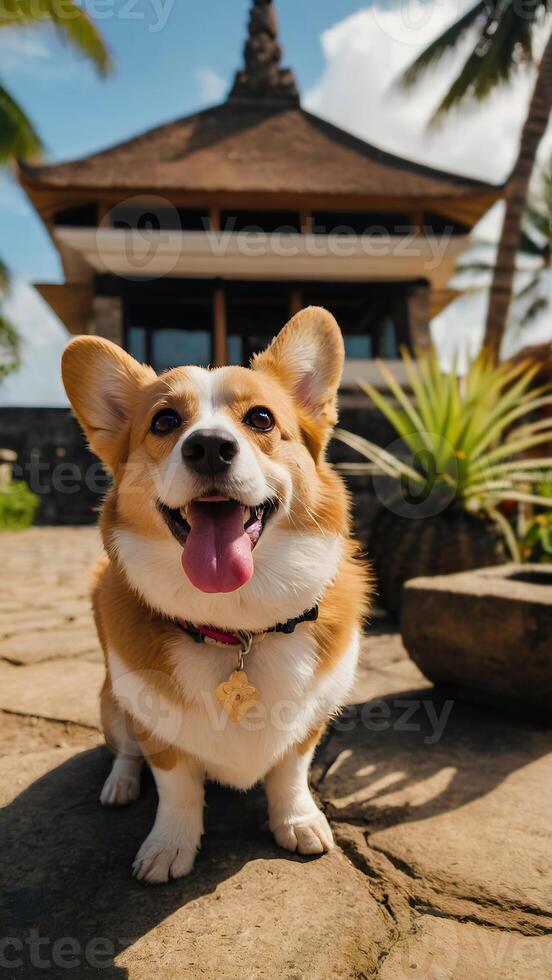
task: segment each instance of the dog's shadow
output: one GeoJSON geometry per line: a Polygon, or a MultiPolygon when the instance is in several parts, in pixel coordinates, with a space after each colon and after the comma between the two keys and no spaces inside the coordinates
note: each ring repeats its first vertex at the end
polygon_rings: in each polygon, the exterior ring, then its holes
{"type": "MultiPolygon", "coordinates": [[[[150,773],[144,773],[142,798],[130,807],[116,810],[102,809],[97,796],[112,763],[107,749],[99,748],[79,753],[34,782],[5,809],[0,818],[2,856],[0,875],[0,912],[5,948],[0,944],[0,962],[10,977],[44,976],[127,977],[127,969],[115,966],[114,959],[181,907],[215,891],[220,883],[235,876],[247,862],[286,858],[285,852],[277,848],[265,826],[266,802],[261,789],[245,794],[208,786],[205,838],[193,872],[188,877],[156,887],[137,882],[131,875],[131,864],[137,850],[152,826],[158,800],[150,773]],[[60,969],[51,961],[54,944],[69,943],[54,955],[60,969]],[[69,969],[73,958],[79,967],[69,969]]],[[[239,911],[236,907],[236,927],[239,927],[239,911]]],[[[289,854],[290,860],[306,860],[289,854]]]]}
{"type": "Polygon", "coordinates": [[[312,773],[313,783],[332,820],[363,824],[369,832],[431,818],[453,811],[489,794],[513,773],[548,754],[551,748],[551,729],[542,723],[482,705],[462,701],[453,690],[429,687],[351,706],[337,720],[317,755],[312,773]]]}

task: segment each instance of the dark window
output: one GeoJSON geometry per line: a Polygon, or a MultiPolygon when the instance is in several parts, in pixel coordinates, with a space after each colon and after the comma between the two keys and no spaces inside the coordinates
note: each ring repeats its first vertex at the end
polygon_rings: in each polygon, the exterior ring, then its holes
{"type": "Polygon", "coordinates": [[[373,234],[381,234],[403,235],[412,230],[412,219],[407,213],[367,213],[322,211],[312,213],[312,231],[317,234],[347,234],[354,235],[373,234]]]}
{"type": "Polygon", "coordinates": [[[423,224],[425,232],[441,236],[449,234],[455,236],[468,234],[470,230],[468,226],[460,222],[457,222],[440,214],[431,212],[425,212],[423,220],[423,224]]]}
{"type": "Polygon", "coordinates": [[[77,227],[96,227],[98,222],[98,208],[97,204],[92,202],[82,204],[56,212],[54,220],[56,226],[77,227]]]}
{"type": "Polygon", "coordinates": [[[212,362],[213,286],[208,282],[191,282],[183,280],[160,285],[156,283],[148,284],[144,290],[136,284],[133,295],[125,305],[126,333],[126,346],[130,353],[140,361],[151,364],[157,372],[187,364],[207,366],[212,362]],[[144,297],[143,302],[138,299],[139,295],[144,297]]]}
{"type": "Polygon", "coordinates": [[[386,359],[396,359],[399,355],[399,346],[409,342],[406,308],[408,285],[404,283],[367,283],[363,284],[311,283],[303,287],[302,300],[304,305],[320,305],[330,310],[336,318],[343,333],[347,359],[361,360],[379,357],[386,359]]]}
{"type": "Polygon", "coordinates": [[[157,206],[155,202],[150,205],[146,202],[143,207],[134,205],[130,206],[124,205],[116,206],[111,212],[111,223],[114,228],[124,230],[155,231],[204,231],[209,230],[210,226],[209,216],[205,210],[199,209],[179,209],[168,206],[167,207],[157,206]]]}
{"type": "Polygon", "coordinates": [[[227,210],[221,213],[221,231],[237,232],[255,230],[266,233],[283,232],[300,232],[301,228],[299,212],[290,211],[258,211],[254,210],[236,211],[227,210]]]}
{"type": "Polygon", "coordinates": [[[247,365],[254,354],[264,349],[290,318],[290,302],[291,288],[283,283],[226,282],[225,286],[229,360],[232,363],[247,365]]]}

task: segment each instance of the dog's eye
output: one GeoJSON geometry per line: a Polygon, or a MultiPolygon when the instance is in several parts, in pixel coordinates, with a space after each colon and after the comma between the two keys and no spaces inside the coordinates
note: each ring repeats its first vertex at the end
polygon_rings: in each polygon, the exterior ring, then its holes
{"type": "Polygon", "coordinates": [[[250,410],[244,420],[245,424],[254,429],[261,432],[270,432],[274,427],[275,421],[273,415],[267,408],[261,407],[257,407],[250,410]]]}
{"type": "Polygon", "coordinates": [[[181,425],[182,421],[178,413],[170,409],[163,409],[154,416],[151,425],[151,432],[156,435],[163,436],[172,432],[181,425]]]}

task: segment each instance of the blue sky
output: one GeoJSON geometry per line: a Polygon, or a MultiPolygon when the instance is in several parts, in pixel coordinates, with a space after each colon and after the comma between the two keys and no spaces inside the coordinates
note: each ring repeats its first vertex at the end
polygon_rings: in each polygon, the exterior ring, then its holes
{"type": "MultiPolygon", "coordinates": [[[[395,90],[392,84],[422,48],[474,2],[468,0],[276,0],[286,64],[295,68],[305,107],[383,148],[437,167],[501,182],[511,170],[535,75],[532,68],[523,65],[515,82],[499,91],[480,108],[451,117],[439,130],[429,131],[426,124],[464,58],[467,48],[452,55],[411,94],[395,90]]],[[[114,57],[114,72],[105,82],[98,78],[91,67],[67,49],[47,26],[23,32],[3,30],[0,37],[0,75],[40,128],[51,161],[74,158],[128,138],[138,132],[221,100],[241,64],[250,0],[80,0],[89,13],[94,14],[114,57]]],[[[63,280],[54,246],[16,183],[0,173],[0,253],[14,273],[14,288],[6,309],[22,334],[24,368],[1,385],[0,404],[66,404],[59,376],[59,358],[68,334],[28,283],[63,280]]],[[[481,293],[454,303],[433,322],[433,336],[443,357],[460,347],[475,350],[481,341],[487,296],[481,293]]],[[[549,313],[522,342],[550,339],[552,332],[549,313]]],[[[499,205],[476,232],[496,236],[501,221],[499,205]]],[[[543,163],[552,156],[552,125],[540,155],[543,163]]],[[[507,343],[519,347],[519,338],[511,336],[507,343]]]]}

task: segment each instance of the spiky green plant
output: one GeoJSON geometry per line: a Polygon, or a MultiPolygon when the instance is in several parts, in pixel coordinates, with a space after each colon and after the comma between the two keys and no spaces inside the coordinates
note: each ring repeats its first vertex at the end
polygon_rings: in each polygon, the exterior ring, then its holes
{"type": "Polygon", "coordinates": [[[533,491],[541,473],[552,465],[549,457],[528,458],[525,454],[552,442],[552,417],[543,416],[542,410],[552,405],[552,384],[534,385],[540,366],[527,362],[495,366],[490,352],[484,349],[472,363],[463,377],[455,370],[445,371],[440,365],[435,351],[431,350],[414,359],[407,351],[401,352],[410,387],[401,386],[383,362],[377,363],[390,395],[383,394],[371,384],[359,382],[362,388],[391,424],[408,451],[402,457],[378,446],[366,438],[341,429],[336,430],[336,437],[371,462],[342,464],[341,468],[352,475],[373,471],[374,464],[381,473],[396,480],[397,496],[402,495],[401,484],[427,495],[428,490],[438,495],[441,487],[445,499],[454,506],[494,521],[500,528],[515,560],[519,560],[519,549],[511,526],[501,509],[508,502],[550,507],[550,500],[533,491]]]}

